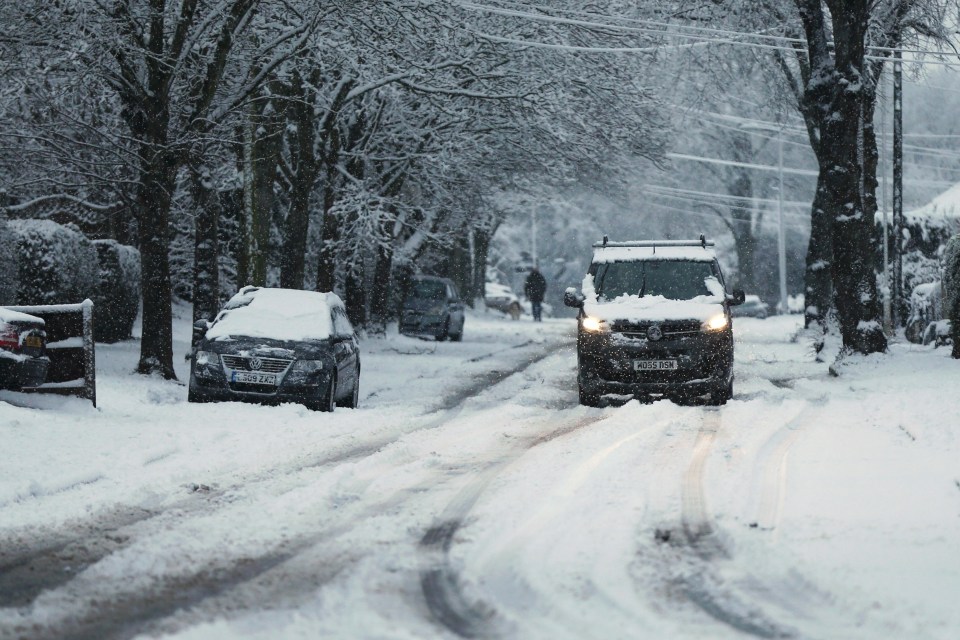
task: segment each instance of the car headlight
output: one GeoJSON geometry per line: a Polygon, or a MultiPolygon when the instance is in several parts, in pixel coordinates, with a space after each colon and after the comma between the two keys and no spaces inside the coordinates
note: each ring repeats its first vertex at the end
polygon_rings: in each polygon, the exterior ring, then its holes
{"type": "Polygon", "coordinates": [[[324,362],[321,360],[295,360],[292,370],[304,373],[312,373],[320,371],[324,368],[324,362]]]}
{"type": "Polygon", "coordinates": [[[728,326],[729,321],[726,315],[721,313],[711,317],[702,324],[702,331],[713,332],[720,331],[728,326]]]}
{"type": "Polygon", "coordinates": [[[585,316],[581,321],[581,326],[583,330],[592,333],[605,333],[609,332],[609,327],[606,321],[590,316],[585,316]]]}
{"type": "Polygon", "coordinates": [[[220,359],[219,354],[213,352],[198,350],[196,354],[196,365],[204,367],[214,367],[220,365],[220,359]]]}

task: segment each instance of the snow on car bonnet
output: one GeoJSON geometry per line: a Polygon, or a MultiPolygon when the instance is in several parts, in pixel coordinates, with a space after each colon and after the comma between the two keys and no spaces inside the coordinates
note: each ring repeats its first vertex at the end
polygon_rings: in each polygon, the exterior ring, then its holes
{"type": "Polygon", "coordinates": [[[206,334],[207,340],[225,340],[234,337],[248,337],[295,341],[326,339],[332,335],[331,307],[343,305],[336,294],[288,289],[247,287],[237,293],[224,307],[206,334]]]}
{"type": "Polygon", "coordinates": [[[609,321],[621,320],[631,322],[681,320],[695,320],[706,321],[723,311],[722,303],[725,295],[722,285],[714,276],[704,278],[704,285],[710,294],[700,295],[688,300],[673,300],[661,295],[621,295],[609,301],[599,301],[594,286],[594,278],[592,274],[586,274],[582,284],[582,291],[585,297],[584,312],[590,316],[609,321]]]}

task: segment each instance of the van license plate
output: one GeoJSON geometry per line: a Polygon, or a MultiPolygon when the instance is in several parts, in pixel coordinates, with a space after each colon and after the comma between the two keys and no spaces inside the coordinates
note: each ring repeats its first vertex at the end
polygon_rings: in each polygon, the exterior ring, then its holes
{"type": "Polygon", "coordinates": [[[663,359],[659,360],[633,360],[634,371],[649,371],[672,370],[676,370],[678,366],[677,360],[672,360],[663,359]]]}
{"type": "Polygon", "coordinates": [[[233,371],[231,377],[231,381],[238,383],[258,384],[265,385],[278,385],[277,376],[274,374],[239,372],[233,371]]]}

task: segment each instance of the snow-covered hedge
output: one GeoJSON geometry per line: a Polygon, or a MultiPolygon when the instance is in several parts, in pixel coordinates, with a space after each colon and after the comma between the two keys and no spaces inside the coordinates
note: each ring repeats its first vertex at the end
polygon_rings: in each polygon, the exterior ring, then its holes
{"type": "Polygon", "coordinates": [[[91,241],[78,231],[49,220],[12,220],[7,223],[15,236],[19,281],[16,303],[25,305],[75,303],[94,297],[97,290],[99,275],[96,249],[91,241]]]}
{"type": "Polygon", "coordinates": [[[16,237],[10,229],[4,219],[0,218],[0,305],[15,305],[19,279],[18,274],[18,266],[16,246],[16,237]]]}
{"type": "Polygon", "coordinates": [[[141,273],[139,252],[136,248],[120,244],[114,240],[97,240],[93,243],[96,248],[99,265],[99,285],[97,293],[93,299],[95,304],[95,340],[110,343],[130,338],[133,325],[139,310],[141,273]]]}

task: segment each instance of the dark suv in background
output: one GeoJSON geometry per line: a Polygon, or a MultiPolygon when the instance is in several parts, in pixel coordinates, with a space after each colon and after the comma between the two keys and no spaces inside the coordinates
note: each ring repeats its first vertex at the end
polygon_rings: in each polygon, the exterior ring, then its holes
{"type": "Polygon", "coordinates": [[[449,339],[456,342],[462,339],[465,321],[465,306],[454,283],[450,279],[435,276],[417,275],[412,278],[403,305],[399,329],[402,334],[423,337],[432,337],[439,341],[449,339]]]}
{"type": "Polygon", "coordinates": [[[729,295],[711,242],[702,237],[697,241],[664,241],[602,242],[594,245],[594,256],[580,294],[570,287],[565,293],[565,304],[578,308],[578,383],[580,404],[595,406],[606,393],[647,397],[695,398],[708,395],[712,404],[724,404],[732,396],[734,348],[730,307],[743,303],[744,293],[738,290],[729,295]]]}

